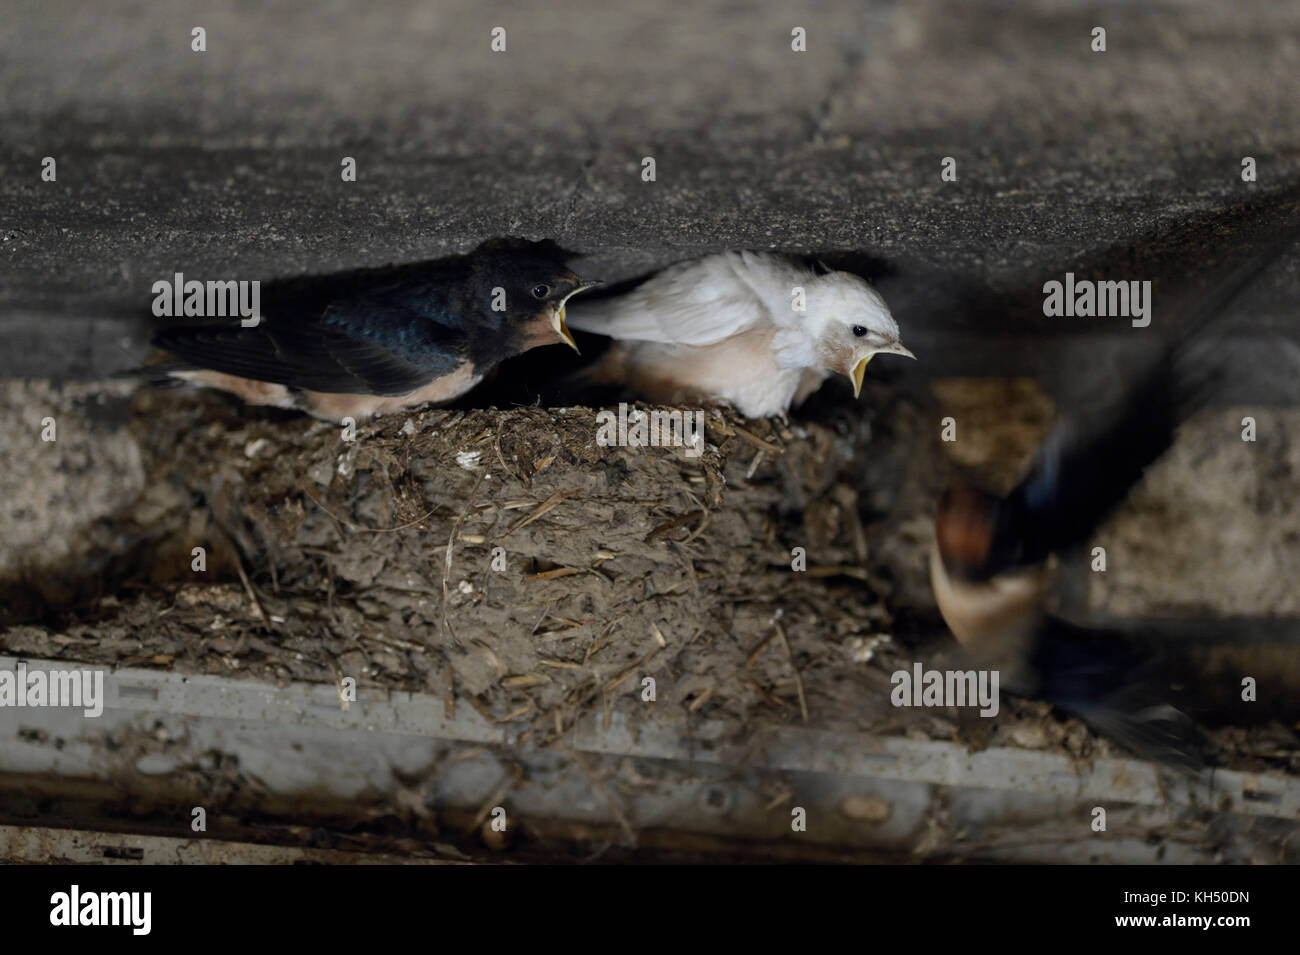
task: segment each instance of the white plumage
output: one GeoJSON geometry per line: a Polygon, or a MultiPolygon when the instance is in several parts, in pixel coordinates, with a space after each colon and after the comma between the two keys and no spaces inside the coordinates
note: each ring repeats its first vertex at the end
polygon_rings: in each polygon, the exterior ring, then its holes
{"type": "Polygon", "coordinates": [[[568,323],[574,328],[606,335],[617,341],[604,363],[607,378],[621,379],[650,399],[671,402],[693,398],[722,399],[750,418],[782,414],[814,392],[832,371],[849,376],[858,394],[867,359],[882,352],[914,357],[900,342],[898,328],[880,294],[862,277],[838,271],[819,274],[780,255],[742,251],[724,253],[672,266],[626,294],[602,300],[576,301],[569,309],[568,323]]]}

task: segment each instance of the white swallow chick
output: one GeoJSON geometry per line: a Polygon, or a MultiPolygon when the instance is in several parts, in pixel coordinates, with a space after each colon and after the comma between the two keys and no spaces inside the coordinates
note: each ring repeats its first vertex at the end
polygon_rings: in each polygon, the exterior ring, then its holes
{"type": "Polygon", "coordinates": [[[863,277],[840,271],[819,272],[777,254],[732,251],[674,265],[623,295],[600,300],[576,301],[570,306],[569,324],[575,328],[608,336],[616,341],[593,376],[600,381],[622,383],[647,399],[667,403],[701,399],[727,401],[746,417],[780,416],[815,392],[832,372],[848,376],[858,396],[868,360],[879,353],[916,357],[899,341],[899,329],[882,297],[863,277]]]}

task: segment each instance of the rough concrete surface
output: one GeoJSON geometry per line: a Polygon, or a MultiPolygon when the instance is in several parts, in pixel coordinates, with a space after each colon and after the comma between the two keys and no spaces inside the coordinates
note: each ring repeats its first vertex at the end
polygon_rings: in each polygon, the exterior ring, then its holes
{"type": "MultiPolygon", "coordinates": [[[[556,6],[393,0],[369,4],[115,4],[111,17],[93,5],[10,2],[0,43],[0,101],[4,268],[0,291],[7,335],[27,346],[49,316],[71,322],[66,355],[29,347],[4,355],[7,372],[85,373],[129,366],[141,351],[138,327],[111,323],[85,335],[85,320],[145,312],[152,282],[175,272],[253,278],[431,258],[505,232],[549,236],[592,257],[597,274],[616,280],[701,252],[737,247],[861,252],[892,271],[894,309],[936,345],[973,327],[1061,332],[999,300],[1098,256],[1134,277],[1160,278],[1142,246],[1181,222],[1293,186],[1300,172],[1300,10],[1274,3],[812,3],[790,12],[778,4],[709,4],[640,10],[581,0],[556,6]],[[792,52],[790,32],[801,24],[808,32],[808,52],[792,52]],[[489,50],[491,27],[507,27],[507,52],[489,50]],[[43,156],[59,161],[56,184],[39,180],[43,156]],[[1258,160],[1258,182],[1240,181],[1242,156],[1258,160]],[[1090,51],[1092,26],[1107,27],[1107,52],[1090,51]],[[358,159],[357,182],[340,181],[341,157],[358,159]],[[189,50],[192,27],[207,28],[207,53],[189,50]],[[942,157],[957,159],[958,181],[940,181],[942,157]],[[640,179],[642,157],[657,159],[656,182],[640,179]]],[[[1276,329],[1298,283],[1295,261],[1271,280],[1253,319],[1276,329]]]]}

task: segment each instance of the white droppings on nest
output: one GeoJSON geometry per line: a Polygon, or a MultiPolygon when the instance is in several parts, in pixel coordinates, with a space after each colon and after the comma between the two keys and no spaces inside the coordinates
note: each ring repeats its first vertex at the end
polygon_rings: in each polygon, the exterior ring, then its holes
{"type": "Polygon", "coordinates": [[[476,451],[461,451],[457,453],[456,460],[459,467],[466,470],[473,470],[478,467],[481,453],[476,451]]]}
{"type": "Polygon", "coordinates": [[[346,478],[351,476],[354,470],[354,465],[353,458],[354,450],[350,449],[339,456],[336,470],[339,475],[346,478]]]}
{"type": "Polygon", "coordinates": [[[413,419],[408,418],[404,423],[401,429],[401,433],[407,436],[415,435],[416,431],[413,419]]]}
{"type": "Polygon", "coordinates": [[[863,664],[870,662],[878,650],[891,642],[892,638],[887,634],[881,633],[866,637],[854,636],[845,641],[844,646],[851,659],[854,663],[863,664]]]}
{"type": "Polygon", "coordinates": [[[262,448],[266,447],[269,443],[266,438],[261,437],[246,443],[243,452],[246,457],[251,458],[255,457],[262,448]]]}
{"type": "Polygon", "coordinates": [[[473,585],[467,580],[462,580],[456,585],[459,592],[465,595],[470,595],[473,591],[473,585]]]}

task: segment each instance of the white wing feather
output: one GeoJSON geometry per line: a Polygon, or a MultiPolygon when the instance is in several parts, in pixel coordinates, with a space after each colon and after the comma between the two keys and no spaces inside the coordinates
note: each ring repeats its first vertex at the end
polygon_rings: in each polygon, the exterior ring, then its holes
{"type": "MultiPolygon", "coordinates": [[[[773,322],[772,296],[788,285],[790,266],[772,256],[730,252],[670,267],[624,295],[602,300],[574,299],[567,308],[567,321],[572,327],[618,339],[698,346],[714,344],[753,327],[773,322]]],[[[783,293],[788,303],[788,286],[783,293]]]]}

